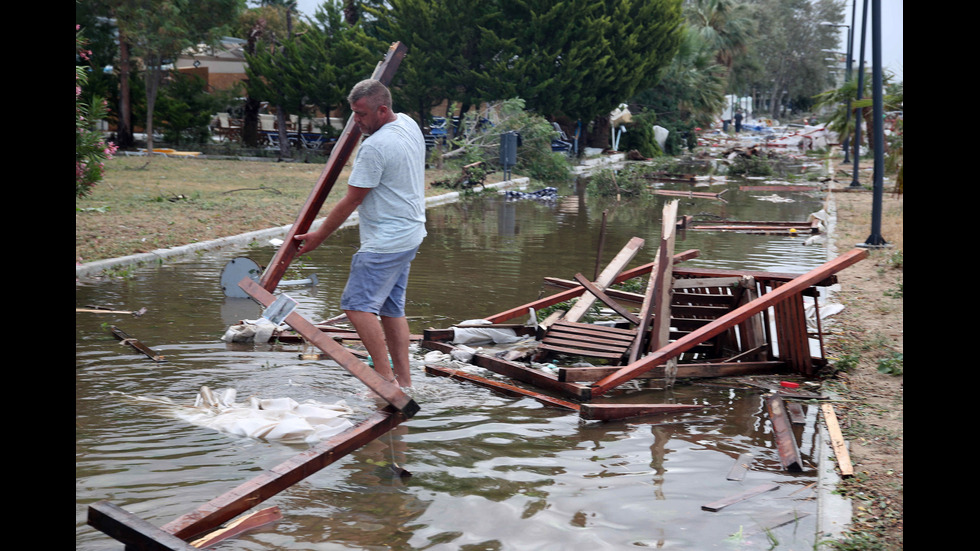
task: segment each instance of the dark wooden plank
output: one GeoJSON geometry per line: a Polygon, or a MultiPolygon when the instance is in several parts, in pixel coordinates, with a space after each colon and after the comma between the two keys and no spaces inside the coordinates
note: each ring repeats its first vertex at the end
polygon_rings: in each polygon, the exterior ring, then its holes
{"type": "Polygon", "coordinates": [[[535,392],[505,383],[484,378],[455,369],[432,365],[425,365],[425,371],[429,374],[463,380],[491,389],[509,396],[520,397],[528,397],[536,400],[546,405],[578,411],[580,406],[577,404],[535,392]]]}
{"type": "Polygon", "coordinates": [[[623,357],[624,352],[620,350],[609,351],[605,350],[587,349],[579,347],[563,346],[555,344],[544,343],[538,346],[538,351],[548,351],[562,354],[583,356],[616,360],[623,357]]]}
{"type": "Polygon", "coordinates": [[[679,413],[698,411],[715,406],[683,404],[640,404],[624,403],[620,404],[606,403],[600,404],[592,403],[581,404],[580,417],[586,420],[594,420],[607,421],[639,416],[660,414],[679,413]]]}
{"type": "MultiPolygon", "coordinates": [[[[259,279],[260,286],[271,292],[276,288],[299,249],[299,243],[292,238],[296,235],[306,233],[312,226],[325,200],[338,178],[362,134],[351,116],[331,152],[326,165],[294,222],[287,233],[283,243],[259,279]]],[[[388,85],[405,55],[407,48],[399,42],[394,42],[389,48],[383,60],[379,63],[371,77],[388,85]]]]}
{"type": "Polygon", "coordinates": [[[126,545],[128,549],[138,549],[148,551],[168,550],[175,551],[190,551],[198,549],[176,536],[163,530],[140,518],[107,501],[99,501],[89,506],[88,511],[87,523],[97,529],[126,545]]]}
{"type": "Polygon", "coordinates": [[[166,361],[164,357],[158,354],[137,339],[130,336],[116,326],[111,326],[110,330],[113,335],[125,344],[144,355],[155,362],[162,362],[166,361]]]}
{"type": "MultiPolygon", "coordinates": [[[[336,362],[385,400],[409,417],[413,416],[419,409],[417,403],[404,393],[398,385],[385,379],[339,343],[329,337],[312,323],[294,311],[284,319],[287,324],[328,355],[336,362]]],[[[238,285],[251,297],[268,308],[275,300],[275,296],[250,278],[246,277],[238,285]]]]}
{"type": "Polygon", "coordinates": [[[614,337],[629,341],[635,336],[636,330],[623,328],[585,323],[580,323],[564,321],[557,321],[551,326],[553,330],[560,330],[571,333],[575,333],[589,335],[614,337]]]}
{"type": "Polygon", "coordinates": [[[584,277],[581,273],[577,273],[573,278],[580,284],[586,288],[589,292],[619,315],[631,322],[635,324],[639,323],[639,318],[635,315],[624,308],[599,288],[594,285],[584,277]]]}
{"type": "Polygon", "coordinates": [[[196,510],[180,517],[164,526],[163,530],[183,539],[189,540],[212,530],[231,519],[335,462],[364,445],[385,434],[408,418],[389,405],[353,427],[326,440],[297,455],[201,506],[196,510]]]}
{"type": "MultiPolygon", "coordinates": [[[[757,362],[721,362],[678,364],[677,378],[701,378],[784,373],[789,369],[786,363],[779,361],[761,361],[757,362]]],[[[598,366],[594,367],[559,367],[557,380],[565,382],[588,382],[597,381],[618,371],[622,367],[616,366],[598,366]]],[[[659,378],[664,376],[662,365],[636,376],[637,379],[659,378]]]]}
{"type": "Polygon", "coordinates": [[[773,433],[781,463],[787,471],[797,472],[802,471],[802,460],[793,430],[782,397],[777,394],[772,394],[766,398],[765,403],[773,428],[773,433]]]}
{"type": "Polygon", "coordinates": [[[756,486],[746,491],[702,506],[701,508],[707,511],[716,512],[726,507],[751,498],[764,493],[778,489],[778,484],[774,483],[769,483],[756,486]]]}
{"type": "MultiPolygon", "coordinates": [[[[618,276],[643,246],[644,239],[637,237],[633,237],[610,262],[597,277],[595,287],[601,290],[613,284],[618,276]]],[[[566,313],[565,318],[570,321],[578,321],[586,314],[596,299],[595,294],[588,294],[581,297],[566,313]]]]}
{"type": "Polygon", "coordinates": [[[843,269],[867,257],[869,251],[856,248],[817,268],[806,273],[715,320],[696,331],[672,342],[647,356],[620,369],[617,373],[610,375],[599,381],[592,389],[593,395],[600,395],[648,370],[663,364],[668,360],[725,331],[754,315],[823,280],[843,269]]]}

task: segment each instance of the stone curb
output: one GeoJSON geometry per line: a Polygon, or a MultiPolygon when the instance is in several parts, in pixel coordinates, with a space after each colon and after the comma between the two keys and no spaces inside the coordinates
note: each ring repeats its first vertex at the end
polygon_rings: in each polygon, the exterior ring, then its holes
{"type": "MultiPolygon", "coordinates": [[[[107,270],[136,265],[159,263],[170,259],[189,255],[197,252],[214,250],[226,247],[246,245],[251,242],[259,240],[285,236],[293,225],[289,225],[265,229],[208,241],[155,250],[150,252],[90,262],[76,265],[76,278],[95,277],[107,270]]],[[[450,192],[445,194],[426,198],[427,208],[459,201],[460,192],[450,192]]],[[[527,185],[531,179],[525,177],[487,185],[483,188],[492,190],[527,185]]],[[[358,221],[356,211],[341,227],[357,226],[358,221]]],[[[323,220],[319,219],[313,223],[314,227],[323,220]]]]}

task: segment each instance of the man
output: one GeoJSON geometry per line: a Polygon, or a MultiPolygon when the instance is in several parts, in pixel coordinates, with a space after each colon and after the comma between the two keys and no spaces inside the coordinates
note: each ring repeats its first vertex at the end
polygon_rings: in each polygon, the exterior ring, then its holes
{"type": "Polygon", "coordinates": [[[425,142],[419,126],[407,115],[393,112],[390,91],[379,81],[369,79],[354,85],[348,97],[355,123],[366,138],[362,141],[352,168],[346,193],[316,230],[294,236],[301,243],[297,254],[302,255],[316,248],[342,224],[356,209],[359,214],[360,247],[352,259],[350,275],[341,299],[341,307],[352,323],[372,359],[376,371],[383,377],[404,387],[412,386],[408,352],[410,336],[408,323],[404,313],[405,295],[410,264],[426,234],[424,177],[425,163],[425,142]]]}

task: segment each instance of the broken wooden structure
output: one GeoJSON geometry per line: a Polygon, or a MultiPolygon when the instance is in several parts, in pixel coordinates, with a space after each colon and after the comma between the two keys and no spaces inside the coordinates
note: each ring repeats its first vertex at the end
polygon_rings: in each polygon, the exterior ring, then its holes
{"type": "MultiPolygon", "coordinates": [[[[623,269],[643,243],[634,237],[593,282],[578,273],[573,281],[549,278],[548,283],[564,288],[555,294],[484,318],[495,326],[551,306],[578,299],[566,312],[559,312],[532,327],[516,325],[515,335],[533,336],[538,348],[528,360],[558,362],[557,374],[538,369],[515,358],[484,352],[473,353],[471,363],[536,389],[527,395],[546,393],[582,403],[578,412],[603,410],[602,419],[634,415],[638,404],[624,405],[618,415],[605,405],[600,408],[582,406],[630,381],[652,379],[670,382],[675,378],[699,378],[782,373],[811,377],[826,363],[819,326],[815,334],[808,329],[804,307],[805,295],[817,302],[820,287],[836,283],[835,273],[867,257],[867,250],[855,249],[803,275],[767,272],[685,268],[681,261],[697,256],[697,250],[673,254],[672,230],[676,225],[676,214],[665,211],[664,229],[656,261],[633,269],[623,269]],[[595,302],[602,302],[621,317],[614,326],[583,323],[580,318],[595,302]],[[612,285],[637,277],[649,278],[645,295],[612,289],[612,285]],[[812,355],[810,338],[820,341],[820,355],[812,355]],[[600,365],[575,368],[568,364],[588,360],[600,365]]],[[[425,330],[421,347],[448,353],[454,352],[454,328],[425,330]]]]}
{"type": "MultiPolygon", "coordinates": [[[[207,541],[209,545],[215,542],[215,538],[200,539],[234,518],[386,433],[411,417],[419,410],[419,406],[395,384],[384,379],[333,338],[298,313],[292,312],[285,317],[285,322],[386,401],[388,405],[353,427],[324,441],[201,506],[195,510],[159,528],[127,512],[107,501],[101,501],[89,506],[88,523],[126,545],[126,549],[196,549],[188,541],[207,541]]],[[[238,285],[251,297],[267,308],[277,299],[272,295],[299,248],[293,237],[309,230],[330,190],[336,181],[360,137],[360,132],[351,117],[330,156],[322,173],[282,245],[258,282],[246,276],[238,285]]],[[[398,42],[392,44],[371,77],[388,84],[406,52],[405,46],[398,42]]],[[[227,525],[224,538],[237,533],[234,525],[227,525]]],[[[259,514],[253,519],[275,518],[275,515],[259,514]]]]}

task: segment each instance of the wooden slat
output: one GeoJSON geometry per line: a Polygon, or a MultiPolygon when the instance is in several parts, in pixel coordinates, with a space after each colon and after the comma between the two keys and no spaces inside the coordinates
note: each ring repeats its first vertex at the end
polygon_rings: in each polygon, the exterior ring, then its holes
{"type": "Polygon", "coordinates": [[[608,350],[588,349],[558,344],[550,344],[547,343],[539,345],[538,350],[547,351],[563,354],[601,358],[616,360],[621,359],[624,353],[620,350],[612,351],[608,350]]]}
{"type": "MultiPolygon", "coordinates": [[[[285,319],[286,323],[349,372],[382,398],[409,417],[413,416],[419,409],[417,403],[404,393],[398,385],[387,380],[355,356],[351,352],[321,331],[311,322],[307,320],[294,310],[285,319]]],[[[251,297],[267,307],[275,301],[275,297],[271,293],[246,276],[238,285],[251,297]]]]}
{"type": "MultiPolygon", "coordinates": [[[[283,243],[259,279],[260,286],[271,292],[276,288],[299,249],[299,242],[292,238],[296,235],[306,233],[312,226],[325,200],[338,178],[361,136],[361,132],[351,116],[331,152],[327,162],[319,178],[294,222],[287,233],[283,243]]],[[[399,42],[391,44],[384,58],[377,66],[371,77],[388,85],[406,53],[407,48],[399,42]]]]}
{"type": "Polygon", "coordinates": [[[282,519],[282,514],[279,508],[274,506],[250,513],[235,519],[219,529],[210,533],[208,535],[191,542],[195,548],[204,548],[213,546],[220,542],[241,534],[247,531],[282,519]]]}
{"type": "Polygon", "coordinates": [[[614,300],[607,295],[604,291],[587,280],[581,273],[577,273],[574,277],[577,282],[586,288],[592,295],[610,308],[615,312],[621,316],[634,324],[639,323],[639,319],[635,315],[624,308],[614,300]]]}
{"type": "Polygon", "coordinates": [[[634,329],[621,328],[609,326],[585,323],[576,323],[560,320],[551,327],[556,331],[560,330],[566,333],[597,336],[601,336],[609,338],[618,338],[625,341],[629,341],[636,333],[634,329]]]}
{"type": "Polygon", "coordinates": [[[756,486],[746,491],[702,506],[701,508],[707,511],[716,512],[726,507],[751,498],[764,493],[778,489],[778,484],[774,483],[769,483],[756,486]]]}
{"type": "Polygon", "coordinates": [[[594,395],[600,395],[646,371],[663,364],[668,360],[725,331],[731,327],[785,299],[867,257],[869,251],[856,248],[823,265],[800,276],[751,302],[740,307],[706,325],[697,331],[673,342],[653,353],[622,368],[617,372],[599,381],[592,389],[594,395]]]}
{"type": "Polygon", "coordinates": [[[834,451],[836,460],[842,476],[847,477],[853,476],[854,472],[853,467],[845,441],[842,434],[836,414],[832,405],[826,403],[821,406],[823,415],[828,431],[831,440],[831,444],[834,451]]]}
{"type": "MultiPolygon", "coordinates": [[[[635,256],[644,243],[643,238],[633,237],[603,270],[595,282],[595,287],[601,290],[612,284],[625,267],[635,256]]],[[[567,312],[564,319],[575,322],[580,320],[588,311],[597,298],[591,294],[587,294],[582,296],[567,312]]]]}

